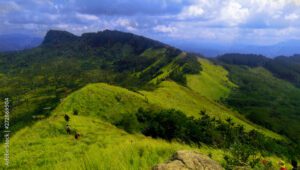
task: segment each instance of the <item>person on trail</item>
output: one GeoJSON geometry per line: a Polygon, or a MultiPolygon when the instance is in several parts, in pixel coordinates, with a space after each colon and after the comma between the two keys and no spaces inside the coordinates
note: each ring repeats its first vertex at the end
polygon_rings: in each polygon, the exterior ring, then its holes
{"type": "Polygon", "coordinates": [[[71,134],[71,129],[69,124],[67,124],[66,127],[66,132],[69,134],[71,134]]]}
{"type": "Polygon", "coordinates": [[[80,134],[77,132],[75,132],[75,138],[76,140],[80,138],[80,134]]]}

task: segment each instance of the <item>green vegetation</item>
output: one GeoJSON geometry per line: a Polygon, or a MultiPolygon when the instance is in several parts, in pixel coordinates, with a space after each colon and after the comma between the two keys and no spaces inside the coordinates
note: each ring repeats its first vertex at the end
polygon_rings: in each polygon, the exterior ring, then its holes
{"type": "MultiPolygon", "coordinates": [[[[225,122],[208,116],[204,110],[199,113],[203,117],[196,119],[193,117],[187,117],[184,113],[173,109],[169,110],[154,110],[156,109],[146,110],[140,108],[137,113],[133,114],[124,115],[120,121],[116,123],[117,126],[123,128],[130,133],[139,131],[147,136],[151,136],[154,138],[162,138],[169,141],[174,140],[180,141],[187,144],[194,144],[200,147],[202,143],[223,149],[233,147],[237,144],[241,144],[245,148],[252,148],[247,150],[251,150],[253,153],[258,152],[263,155],[272,154],[279,156],[292,157],[300,156],[295,151],[296,148],[294,148],[287,143],[268,137],[254,130],[245,133],[244,127],[240,125],[235,125],[229,117],[225,122]]],[[[243,155],[243,163],[249,158],[243,155]]],[[[247,155],[247,152],[243,153],[247,155]]]]}
{"type": "MultiPolygon", "coordinates": [[[[232,169],[237,166],[241,166],[243,167],[245,166],[252,169],[256,167],[258,164],[260,160],[257,156],[257,154],[255,148],[247,145],[244,145],[239,143],[235,143],[231,146],[230,151],[231,155],[225,155],[225,157],[224,158],[226,162],[225,169],[232,169]]],[[[271,166],[267,167],[270,168],[274,168],[271,166]]],[[[263,169],[262,167],[261,169],[263,169]]]]}
{"type": "Polygon", "coordinates": [[[260,124],[268,128],[285,135],[297,142],[300,138],[299,114],[300,106],[299,102],[297,102],[300,95],[300,89],[287,82],[274,77],[273,77],[271,73],[264,69],[259,67],[257,68],[245,68],[233,66],[229,66],[231,80],[240,86],[236,88],[225,101],[228,105],[232,106],[240,112],[245,114],[248,119],[258,124],[260,124]]]}
{"type": "MultiPolygon", "coordinates": [[[[185,146],[175,142],[170,143],[160,140],[155,140],[138,135],[129,135],[113,126],[98,119],[81,116],[71,116],[70,122],[70,126],[82,135],[77,141],[73,135],[68,135],[65,130],[65,122],[62,115],[39,122],[28,128],[24,128],[15,134],[11,140],[11,158],[10,169],[22,169],[26,170],[33,169],[104,169],[148,169],[156,163],[162,162],[172,155],[177,149],[192,149],[188,146],[185,146]]],[[[0,167],[5,168],[1,162],[0,167]]],[[[0,151],[3,152],[2,146],[0,151]]]]}
{"type": "Polygon", "coordinates": [[[300,57],[299,55],[289,56],[291,57],[280,56],[273,59],[268,58],[261,55],[245,54],[226,54],[221,56],[220,57],[219,55],[218,60],[228,64],[235,65],[247,66],[252,67],[263,67],[268,70],[275,76],[278,78],[288,81],[295,85],[295,86],[300,87],[300,57]]]}
{"type": "Polygon", "coordinates": [[[230,73],[229,76],[231,81],[239,86],[233,90],[228,98],[224,100],[228,105],[235,108],[241,113],[245,114],[247,118],[253,122],[264,126],[286,136],[291,139],[299,145],[300,137],[300,124],[299,126],[300,117],[299,113],[300,107],[299,99],[300,95],[299,83],[300,79],[299,68],[300,59],[297,55],[289,57],[278,57],[273,59],[269,59],[263,56],[236,54],[227,54],[219,57],[217,62],[221,61],[230,73]]]}
{"type": "Polygon", "coordinates": [[[212,100],[220,100],[227,97],[231,91],[232,88],[237,87],[236,85],[231,82],[228,78],[228,71],[223,68],[222,66],[216,65],[209,61],[210,60],[202,59],[198,59],[201,64],[202,70],[200,74],[196,74],[188,75],[187,78],[187,86],[194,91],[200,94],[200,95],[212,100]]]}
{"type": "Polygon", "coordinates": [[[183,149],[195,149],[207,154],[209,152],[213,154],[213,158],[220,161],[222,160],[222,151],[217,149],[204,147],[199,149],[191,146],[180,144],[176,142],[168,142],[161,140],[147,138],[137,134],[130,135],[119,129],[103,121],[108,119],[105,115],[112,114],[109,119],[113,120],[121,120],[116,117],[121,117],[131,112],[136,112],[137,106],[146,105],[145,99],[139,94],[126,89],[101,83],[97,84],[89,85],[72,94],[62,101],[60,105],[55,109],[49,118],[39,121],[30,127],[23,128],[14,135],[11,140],[11,156],[11,169],[21,169],[87,169],[92,168],[105,169],[109,168],[120,169],[147,169],[158,163],[163,162],[169,158],[176,150],[183,149]],[[66,129],[66,124],[69,124],[72,130],[80,133],[81,137],[77,141],[73,135],[68,135],[66,129]],[[72,115],[76,109],[79,115],[72,115]],[[65,119],[65,115],[69,116],[68,123],[65,119]],[[108,105],[108,101],[112,102],[113,105],[108,105]],[[124,114],[113,114],[115,112],[124,114]]]}
{"type": "MultiPolygon", "coordinates": [[[[150,104],[153,104],[166,109],[175,109],[183,112],[189,116],[199,117],[199,110],[205,110],[211,116],[213,116],[222,120],[226,120],[228,118],[232,118],[233,122],[244,126],[246,131],[249,131],[255,129],[260,132],[268,136],[279,139],[284,139],[279,135],[266,129],[256,126],[252,123],[248,121],[236,113],[217,102],[215,102],[208,98],[203,96],[197,92],[192,91],[190,88],[181,86],[174,82],[170,81],[165,81],[160,84],[158,88],[153,91],[140,91],[147,99],[150,104]]],[[[209,87],[214,89],[214,86],[209,87]]]]}
{"type": "MultiPolygon", "coordinates": [[[[175,63],[174,67],[181,67],[173,61],[182,53],[180,50],[170,47],[158,42],[142,37],[127,33],[123,33],[116,31],[107,31],[91,34],[84,34],[81,38],[64,31],[49,31],[46,36],[42,45],[34,49],[18,52],[6,53],[0,55],[0,83],[1,87],[0,94],[1,98],[8,97],[11,99],[14,112],[11,117],[12,128],[17,130],[27,125],[34,123],[33,116],[42,115],[47,117],[51,111],[56,107],[60,100],[64,98],[74,91],[90,83],[103,82],[118,85],[132,89],[138,89],[155,88],[155,85],[148,83],[163,71],[160,70],[171,62],[175,63]]],[[[194,57],[186,55],[185,57],[189,64],[200,65],[197,61],[188,58],[194,57]]]]}
{"type": "MultiPolygon", "coordinates": [[[[39,121],[33,125],[22,129],[15,133],[11,139],[11,158],[11,169],[50,169],[106,169],[110,168],[117,169],[148,169],[154,165],[166,161],[176,150],[185,149],[190,149],[197,150],[204,154],[211,155],[213,159],[223,163],[226,151],[202,144],[200,148],[196,146],[173,141],[166,141],[159,139],[154,139],[137,134],[137,124],[132,124],[132,113],[138,112],[138,108],[135,104],[141,105],[145,105],[145,109],[154,108],[160,108],[147,103],[145,98],[140,94],[122,88],[101,83],[89,85],[69,95],[66,99],[62,100],[58,107],[51,113],[50,117],[39,121]],[[111,124],[105,121],[120,122],[119,126],[125,128],[129,127],[129,131],[134,134],[129,134],[111,125],[111,124]],[[80,133],[80,138],[76,140],[74,136],[75,132],[80,133]],[[70,126],[72,133],[68,134],[66,126],[70,126]],[[107,101],[113,102],[117,109],[113,108],[107,101]],[[69,117],[68,122],[66,122],[65,115],[69,117]],[[106,113],[112,115],[107,118],[106,113]],[[72,114],[76,111],[78,115],[72,114]],[[124,121],[122,118],[128,116],[124,121]],[[131,123],[122,123],[121,121],[131,123]]],[[[276,162],[280,159],[273,154],[265,155],[266,159],[276,162]]],[[[181,114],[183,122],[187,116],[181,114]]],[[[3,152],[4,147],[1,147],[0,152],[3,152]]]]}
{"type": "MultiPolygon", "coordinates": [[[[267,63],[261,56],[256,57],[254,62],[247,59],[241,63],[223,64],[225,68],[208,60],[179,50],[156,41],[132,34],[106,30],[102,32],[84,34],[79,37],[63,31],[49,31],[42,45],[34,49],[10,53],[0,54],[0,97],[9,97],[11,110],[11,159],[10,169],[150,169],[153,165],[166,161],[176,150],[183,149],[196,150],[208,155],[226,167],[244,165],[256,167],[262,164],[255,162],[257,156],[274,163],[280,159],[296,159],[299,149],[290,139],[297,141],[299,133],[298,99],[300,95],[299,90],[289,82],[276,78],[261,66],[267,63]],[[280,125],[282,120],[288,121],[289,126],[280,125]],[[277,132],[276,133],[253,123],[260,124],[277,132]],[[241,152],[236,152],[238,147],[241,147],[241,152]],[[226,106],[232,106],[234,110],[226,106]]],[[[0,153],[5,152],[1,146],[0,153]]],[[[5,168],[1,161],[0,167],[5,168]]],[[[1,122],[4,116],[0,116],[1,122]]]]}
{"type": "Polygon", "coordinates": [[[138,93],[130,91],[121,87],[113,86],[104,83],[92,84],[88,85],[81,89],[73,93],[66,98],[64,100],[62,104],[58,106],[58,110],[69,115],[72,115],[75,109],[79,115],[86,116],[91,116],[103,119],[110,122],[114,122],[119,120],[121,115],[136,111],[140,107],[146,107],[149,105],[146,100],[144,96],[143,96],[138,93]]]}

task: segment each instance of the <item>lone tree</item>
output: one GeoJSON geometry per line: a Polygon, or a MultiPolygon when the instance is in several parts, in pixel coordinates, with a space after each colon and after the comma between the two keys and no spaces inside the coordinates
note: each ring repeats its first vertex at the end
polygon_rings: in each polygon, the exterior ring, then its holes
{"type": "Polygon", "coordinates": [[[64,118],[66,122],[69,122],[70,118],[66,113],[64,117],[64,118]]]}

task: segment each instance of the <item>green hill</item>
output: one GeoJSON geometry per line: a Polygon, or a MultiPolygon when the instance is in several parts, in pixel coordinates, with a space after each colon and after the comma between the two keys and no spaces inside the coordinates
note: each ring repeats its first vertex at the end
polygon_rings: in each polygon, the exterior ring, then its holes
{"type": "MultiPolygon", "coordinates": [[[[17,132],[11,139],[11,163],[10,168],[13,169],[147,169],[158,163],[163,162],[169,158],[176,150],[183,149],[190,149],[197,150],[205,154],[211,154],[213,159],[223,163],[223,156],[226,152],[212,147],[205,146],[199,147],[186,145],[175,142],[169,142],[159,139],[154,139],[138,134],[129,134],[124,131],[117,128],[108,122],[117,120],[121,114],[127,114],[134,111],[140,106],[151,107],[150,103],[156,103],[149,98],[147,103],[143,94],[132,92],[126,89],[101,83],[102,84],[91,84],[73,93],[63,100],[53,112],[49,118],[41,120],[29,127],[24,128],[17,132]],[[80,139],[76,140],[73,135],[68,135],[65,129],[66,123],[64,119],[65,114],[70,115],[70,127],[74,130],[78,131],[81,135],[80,139]],[[74,110],[78,110],[78,115],[73,115],[74,110]]],[[[273,157],[269,159],[275,162],[279,158],[273,157]]],[[[157,92],[148,92],[152,94],[157,92]]]]}
{"type": "MultiPolygon", "coordinates": [[[[51,30],[47,34],[43,42],[39,47],[24,51],[0,54],[0,96],[10,98],[10,120],[10,169],[149,169],[156,164],[166,161],[176,151],[180,149],[196,150],[208,155],[226,167],[241,166],[246,165],[258,169],[264,166],[259,161],[266,160],[271,161],[274,169],[279,159],[299,159],[299,147],[292,135],[298,136],[297,100],[300,96],[298,88],[287,81],[277,78],[254,61],[243,60],[241,65],[236,63],[227,63],[209,60],[144,37],[128,33],[108,30],[96,33],[87,33],[77,37],[69,32],[51,30]],[[281,126],[272,126],[279,123],[281,117],[292,125],[285,129],[281,126]],[[269,117],[271,108],[282,112],[269,117]],[[251,67],[245,66],[244,63],[251,63],[251,67]],[[265,126],[267,121],[272,127],[265,126]]],[[[2,140],[0,152],[4,153],[4,142],[2,140]]],[[[4,116],[0,115],[0,121],[3,122],[4,116]]],[[[261,55],[254,60],[262,60],[261,55]]],[[[5,168],[2,160],[0,167],[5,168]]],[[[4,134],[4,129],[1,125],[0,129],[4,134]]]]}
{"type": "Polygon", "coordinates": [[[273,59],[269,59],[263,58],[257,59],[254,57],[241,55],[232,55],[228,54],[224,56],[221,56],[219,60],[230,64],[224,64],[224,65],[230,73],[229,74],[230,80],[234,82],[239,88],[234,89],[225,101],[229,106],[234,108],[245,115],[250,120],[267,128],[287,136],[295,141],[299,143],[300,139],[300,128],[299,124],[300,118],[300,106],[299,102],[300,96],[300,89],[297,87],[298,75],[299,56],[288,57],[280,57],[273,59]]]}

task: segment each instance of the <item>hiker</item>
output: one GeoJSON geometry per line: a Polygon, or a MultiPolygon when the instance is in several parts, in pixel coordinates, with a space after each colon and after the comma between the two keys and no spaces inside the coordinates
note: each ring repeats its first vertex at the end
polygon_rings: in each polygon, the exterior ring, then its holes
{"type": "Polygon", "coordinates": [[[80,135],[77,131],[75,134],[75,139],[79,139],[80,135]]]}
{"type": "Polygon", "coordinates": [[[71,134],[71,129],[68,123],[66,126],[66,130],[68,134],[71,134]]]}
{"type": "Polygon", "coordinates": [[[292,160],[291,163],[293,167],[292,170],[297,170],[298,168],[297,161],[296,160],[292,160]]]}

